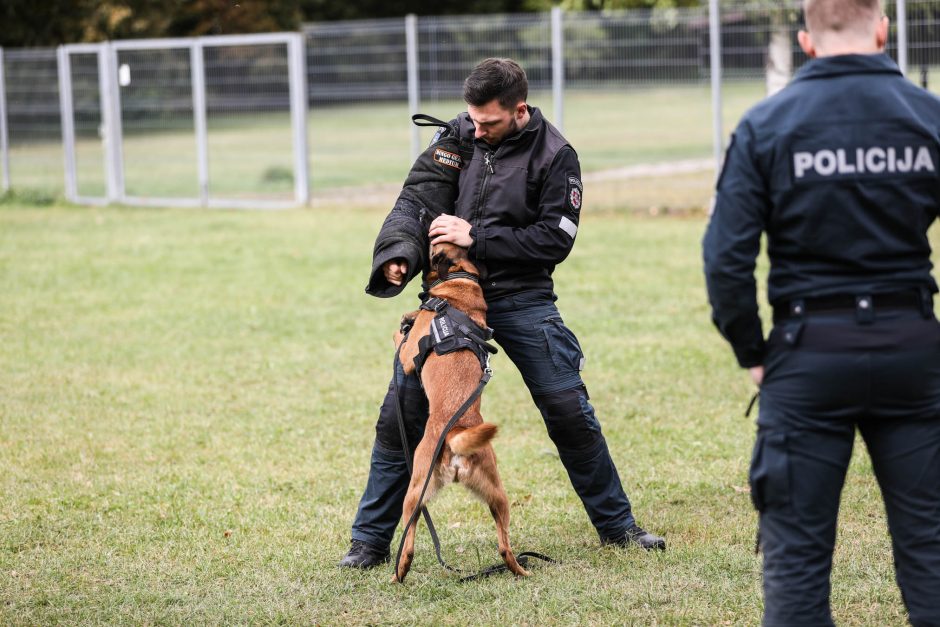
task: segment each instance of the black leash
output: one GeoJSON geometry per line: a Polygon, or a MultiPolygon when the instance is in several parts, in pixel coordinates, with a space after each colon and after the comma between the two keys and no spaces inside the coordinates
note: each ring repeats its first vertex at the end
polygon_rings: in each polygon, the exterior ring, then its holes
{"type": "MultiPolygon", "coordinates": [[[[400,349],[407,337],[406,333],[396,351],[393,364],[393,386],[395,397],[395,404],[398,421],[399,430],[409,476],[413,476],[412,457],[408,443],[401,407],[401,398],[398,385],[397,370],[399,359],[400,349]]],[[[458,570],[450,566],[443,560],[439,538],[430,515],[425,506],[421,505],[419,500],[420,507],[414,511],[423,513],[430,534],[438,561],[445,569],[458,572],[458,570]]],[[[397,575],[401,551],[400,547],[395,567],[395,572],[397,575]]]]}
{"type": "MultiPolygon", "coordinates": [[[[481,394],[492,375],[491,369],[487,366],[477,387],[470,396],[461,406],[445,426],[436,445],[425,481],[418,499],[418,504],[404,528],[394,567],[394,574],[397,578],[401,558],[408,531],[416,522],[418,517],[423,514],[431,536],[437,558],[442,567],[451,572],[462,573],[466,571],[448,565],[442,557],[440,543],[430,515],[422,502],[449,432],[471,405],[481,394]]],[[[400,435],[409,473],[413,476],[413,472],[410,448],[407,441],[397,377],[397,368],[400,358],[400,350],[407,336],[403,338],[396,351],[393,364],[393,388],[400,435]]],[[[503,563],[488,567],[477,573],[463,577],[459,581],[466,582],[481,579],[509,570],[507,564],[503,563]]],[[[558,563],[553,559],[537,552],[524,552],[516,555],[517,561],[523,568],[527,567],[529,556],[551,563],[558,563]]]]}
{"type": "MultiPolygon", "coordinates": [[[[423,512],[432,538],[439,563],[446,569],[455,572],[464,572],[459,569],[449,566],[442,558],[439,539],[431,521],[430,515],[422,504],[423,499],[430,482],[432,475],[445,443],[447,434],[480,395],[491,377],[491,370],[486,368],[477,387],[467,400],[463,403],[443,429],[431,458],[430,466],[418,500],[419,507],[415,509],[404,528],[396,559],[394,572],[397,577],[401,557],[408,531],[423,512]]],[[[398,389],[397,378],[397,368],[401,346],[404,342],[404,338],[395,355],[395,364],[394,389],[396,397],[396,409],[403,446],[409,471],[413,475],[410,448],[407,443],[403,416],[401,412],[401,401],[398,389]]]]}

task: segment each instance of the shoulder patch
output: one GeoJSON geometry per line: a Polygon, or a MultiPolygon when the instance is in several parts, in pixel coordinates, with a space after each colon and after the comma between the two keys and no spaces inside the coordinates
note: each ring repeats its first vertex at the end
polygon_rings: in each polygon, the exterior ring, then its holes
{"type": "Polygon", "coordinates": [[[445,150],[439,147],[434,150],[433,160],[441,164],[460,170],[462,166],[462,160],[459,154],[445,150]]]}
{"type": "Polygon", "coordinates": [[[568,175],[567,180],[567,194],[566,192],[567,201],[571,209],[577,211],[581,209],[583,198],[583,186],[579,178],[572,175],[568,175]]]}

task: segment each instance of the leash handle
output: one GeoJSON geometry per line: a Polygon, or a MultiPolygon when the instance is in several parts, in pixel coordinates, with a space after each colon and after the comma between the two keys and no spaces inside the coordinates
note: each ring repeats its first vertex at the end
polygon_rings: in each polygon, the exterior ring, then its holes
{"type": "Polygon", "coordinates": [[[422,127],[435,127],[450,128],[450,124],[432,116],[424,114],[415,114],[411,116],[411,118],[414,125],[422,127]]]}

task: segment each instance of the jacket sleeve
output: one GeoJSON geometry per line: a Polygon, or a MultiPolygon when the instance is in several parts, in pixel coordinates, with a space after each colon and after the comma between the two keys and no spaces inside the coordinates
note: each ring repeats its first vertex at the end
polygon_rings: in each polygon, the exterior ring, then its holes
{"type": "Polygon", "coordinates": [[[496,261],[512,260],[539,266],[553,266],[564,260],[572,249],[577,232],[583,192],[578,158],[576,153],[570,146],[566,146],[557,153],[544,179],[539,199],[539,215],[534,223],[524,227],[488,226],[484,229],[474,226],[469,233],[474,240],[469,253],[477,259],[496,261]]]}
{"type": "Polygon", "coordinates": [[[379,297],[392,297],[402,292],[408,282],[423,270],[426,263],[429,246],[428,226],[433,218],[444,212],[452,213],[457,194],[459,173],[466,150],[454,132],[452,121],[450,129],[444,129],[437,134],[429,147],[417,158],[408,175],[398,198],[383,224],[374,245],[372,267],[366,293],[379,297]],[[387,261],[402,257],[408,264],[408,273],[401,285],[397,286],[390,283],[385,279],[382,267],[387,261]]]}
{"type": "Polygon", "coordinates": [[[766,184],[755,155],[753,133],[745,121],[736,130],[726,154],[724,167],[717,183],[714,209],[703,240],[704,272],[713,321],[721,334],[730,343],[740,366],[746,368],[762,365],[765,351],[765,342],[759,315],[754,271],[762,234],[766,226],[769,203],[766,184]]]}

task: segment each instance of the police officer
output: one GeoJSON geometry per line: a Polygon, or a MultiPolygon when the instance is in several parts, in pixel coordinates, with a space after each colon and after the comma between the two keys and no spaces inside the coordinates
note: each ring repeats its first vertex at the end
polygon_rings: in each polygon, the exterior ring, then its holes
{"type": "Polygon", "coordinates": [[[799,43],[810,59],[786,89],[749,110],[735,131],[717,187],[716,204],[704,240],[705,273],[714,322],[761,390],[758,430],[750,472],[751,495],[759,514],[765,597],[764,624],[832,625],[829,601],[831,566],[839,501],[857,427],[864,438],[886,506],[898,582],[913,625],[940,625],[940,326],[933,314],[932,296],[935,291],[927,232],[940,210],[940,100],[907,81],[883,51],[889,30],[878,0],[804,0],[805,30],[799,33],[799,43]],[[765,342],[758,313],[754,273],[762,232],[766,232],[770,267],[768,290],[775,325],[765,342]]]}
{"type": "MultiPolygon", "coordinates": [[[[638,527],[580,375],[584,359],[576,337],[564,323],[554,303],[552,271],[569,254],[577,234],[582,198],[579,161],[574,150],[537,108],[526,105],[528,86],[524,70],[510,59],[487,59],[475,67],[463,85],[467,111],[452,122],[453,132],[470,149],[464,161],[458,149],[445,150],[444,162],[459,167],[458,191],[452,215],[438,215],[422,234],[419,218],[406,208],[390,213],[375,245],[385,287],[372,276],[369,293],[388,295],[388,285],[402,286],[424,262],[422,249],[411,243],[427,233],[432,243],[451,242],[468,248],[471,258],[488,270],[483,287],[488,306],[487,320],[499,345],[520,371],[573,485],[603,543],[665,550],[665,540],[638,527]],[[389,251],[399,251],[400,256],[386,260],[389,251]]],[[[397,423],[392,385],[380,410],[368,481],[352,529],[352,546],[339,565],[366,569],[388,560],[390,543],[398,523],[409,479],[397,423]]],[[[427,416],[427,404],[416,376],[404,376],[399,366],[397,373],[411,451],[420,439],[427,416]]]]}

